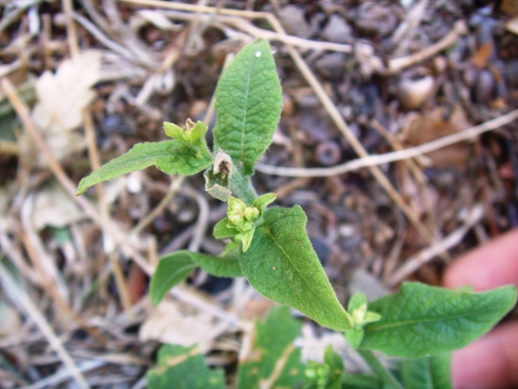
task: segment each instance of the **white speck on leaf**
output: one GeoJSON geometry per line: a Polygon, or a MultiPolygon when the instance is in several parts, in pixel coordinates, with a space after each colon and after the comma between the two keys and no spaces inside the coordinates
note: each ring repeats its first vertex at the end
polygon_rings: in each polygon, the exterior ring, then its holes
{"type": "Polygon", "coordinates": [[[261,56],[263,54],[259,51],[257,51],[256,50],[255,55],[257,58],[261,56]]]}

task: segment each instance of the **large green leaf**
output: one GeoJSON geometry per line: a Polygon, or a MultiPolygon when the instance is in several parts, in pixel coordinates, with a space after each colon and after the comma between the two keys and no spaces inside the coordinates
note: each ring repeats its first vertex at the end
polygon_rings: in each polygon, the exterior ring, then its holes
{"type": "Polygon", "coordinates": [[[195,262],[191,259],[190,255],[184,254],[184,252],[175,252],[168,255],[161,257],[151,279],[149,290],[152,304],[155,305],[159,303],[170,289],[184,280],[197,266],[195,262]]]}
{"type": "Polygon", "coordinates": [[[339,331],[344,331],[350,329],[352,325],[350,316],[344,309],[339,302],[322,267],[305,231],[306,216],[300,205],[289,209],[274,207],[265,211],[263,225],[256,228],[255,235],[247,252],[241,254],[241,262],[242,268],[251,285],[259,292],[277,302],[294,307],[321,325],[339,331]]]}
{"type": "Polygon", "coordinates": [[[388,355],[409,358],[417,358],[429,355],[449,352],[462,347],[489,331],[516,303],[516,288],[511,286],[503,287],[482,293],[473,293],[465,291],[454,291],[412,282],[403,284],[397,294],[383,297],[369,304],[369,310],[381,314],[381,320],[366,326],[360,349],[377,349],[388,355]]]}
{"type": "Polygon", "coordinates": [[[451,374],[451,354],[447,353],[416,359],[406,359],[402,361],[402,377],[406,389],[452,389],[451,374]]]}
{"type": "Polygon", "coordinates": [[[146,377],[147,379],[147,387],[150,389],[224,389],[224,376],[222,371],[218,370],[211,370],[207,368],[203,356],[197,351],[196,346],[190,348],[186,348],[178,345],[164,345],[159,349],[158,356],[158,367],[148,370],[146,377]]]}
{"type": "Polygon", "coordinates": [[[295,349],[293,345],[295,338],[299,335],[301,327],[300,323],[292,318],[287,307],[275,307],[270,312],[265,321],[256,323],[252,347],[250,351],[239,364],[237,389],[284,388],[295,388],[302,381],[304,369],[301,360],[301,349],[295,349]]]}
{"type": "Polygon", "coordinates": [[[212,161],[212,155],[206,146],[200,147],[189,145],[179,140],[174,139],[160,142],[154,142],[138,143],[126,153],[110,161],[80,181],[76,194],[79,195],[83,193],[90,187],[101,182],[126,174],[133,171],[143,169],[153,165],[165,173],[170,174],[175,174],[190,175],[195,174],[208,167],[212,161]]]}
{"type": "Polygon", "coordinates": [[[269,145],[279,120],[282,107],[282,93],[270,47],[267,41],[261,39],[243,48],[224,72],[219,81],[216,91],[216,101],[217,121],[214,129],[215,149],[222,148],[232,159],[237,168],[243,171],[244,176],[251,176],[254,171],[254,165],[269,145]]]}
{"type": "Polygon", "coordinates": [[[161,257],[159,262],[152,277],[150,285],[150,293],[152,304],[158,304],[169,290],[184,280],[189,275],[192,270],[198,266],[208,273],[218,277],[236,277],[243,276],[239,259],[228,257],[219,257],[182,250],[161,257]]]}

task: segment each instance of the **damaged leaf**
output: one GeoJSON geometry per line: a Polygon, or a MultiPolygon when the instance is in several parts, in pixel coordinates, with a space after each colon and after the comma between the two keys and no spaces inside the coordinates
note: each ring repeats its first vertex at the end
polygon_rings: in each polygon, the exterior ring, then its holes
{"type": "Polygon", "coordinates": [[[264,322],[256,322],[253,338],[253,343],[249,353],[241,360],[238,371],[238,389],[281,388],[294,388],[302,381],[304,368],[301,362],[301,350],[294,348],[293,342],[300,332],[301,324],[292,318],[287,307],[274,307],[264,322]]]}
{"type": "Polygon", "coordinates": [[[224,376],[222,371],[209,369],[206,365],[204,359],[195,346],[188,348],[176,345],[163,345],[160,349],[158,355],[158,367],[148,370],[146,377],[148,388],[153,389],[168,389],[173,387],[176,389],[224,389],[224,376]]]}

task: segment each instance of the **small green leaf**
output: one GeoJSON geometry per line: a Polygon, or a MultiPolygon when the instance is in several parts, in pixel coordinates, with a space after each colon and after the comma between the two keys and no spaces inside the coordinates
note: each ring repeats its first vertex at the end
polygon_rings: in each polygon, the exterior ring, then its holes
{"type": "Polygon", "coordinates": [[[177,345],[164,345],[159,349],[158,356],[158,366],[153,369],[149,369],[146,375],[147,381],[147,387],[150,389],[169,389],[173,387],[176,389],[225,389],[223,371],[207,369],[203,356],[199,354],[195,346],[187,348],[177,345]]]}
{"type": "Polygon", "coordinates": [[[364,330],[362,329],[351,329],[353,330],[346,331],[344,334],[346,339],[350,346],[356,349],[358,348],[361,343],[362,340],[364,335],[364,330]]]}
{"type": "Polygon", "coordinates": [[[232,227],[228,227],[228,218],[226,217],[221,220],[215,225],[213,230],[213,234],[216,239],[220,239],[229,238],[233,237],[239,233],[236,229],[232,227]]]}
{"type": "Polygon", "coordinates": [[[256,322],[252,348],[239,365],[237,389],[279,388],[295,388],[302,381],[304,368],[300,360],[301,356],[301,350],[294,348],[293,342],[300,332],[301,327],[300,323],[292,318],[287,307],[274,307],[264,322],[256,322]]]}
{"type": "Polygon", "coordinates": [[[246,252],[249,248],[251,244],[254,234],[255,229],[255,225],[254,228],[250,230],[239,234],[239,236],[243,246],[243,252],[246,252]]]}
{"type": "Polygon", "coordinates": [[[183,142],[184,144],[188,145],[192,145],[196,147],[206,147],[205,136],[208,129],[207,125],[200,121],[194,123],[191,119],[187,119],[185,129],[182,128],[173,123],[164,122],[164,130],[167,136],[183,142]]]}
{"type": "Polygon", "coordinates": [[[82,179],[78,186],[76,195],[82,194],[90,187],[99,183],[128,173],[137,170],[143,169],[153,165],[165,173],[172,174],[192,175],[197,173],[209,166],[212,160],[212,156],[209,150],[205,147],[196,148],[186,145],[182,142],[177,140],[166,140],[168,141],[155,142],[138,143],[126,153],[110,161],[86,177],[82,179]]]}
{"type": "Polygon", "coordinates": [[[150,285],[150,293],[152,304],[157,305],[169,290],[184,280],[189,275],[192,270],[198,266],[208,273],[218,277],[238,277],[243,276],[239,260],[235,258],[223,257],[217,257],[204,254],[181,250],[162,257],[159,262],[152,277],[150,285]]]}
{"type": "Polygon", "coordinates": [[[237,242],[233,241],[228,243],[223,251],[220,255],[220,256],[233,257],[239,258],[240,246],[240,242],[237,242]]]}
{"type": "Polygon", "coordinates": [[[255,207],[261,212],[270,204],[275,201],[275,200],[277,196],[275,193],[267,193],[257,198],[253,201],[252,206],[255,207]]]}
{"type": "Polygon", "coordinates": [[[164,122],[164,131],[168,137],[179,140],[183,141],[187,141],[186,140],[185,133],[184,135],[185,130],[173,123],[168,122],[164,122]]]}
{"type": "Polygon", "coordinates": [[[221,148],[229,154],[237,168],[241,170],[246,177],[254,174],[254,165],[269,145],[279,120],[282,107],[282,92],[275,65],[268,42],[262,38],[246,46],[239,52],[220,78],[216,91],[216,103],[217,119],[214,131],[215,149],[221,148]]]}
{"type": "Polygon", "coordinates": [[[397,356],[407,358],[418,358],[424,356],[448,352],[463,347],[488,331],[513,307],[516,301],[516,288],[511,286],[503,287],[482,293],[472,293],[464,291],[455,291],[410,282],[403,284],[397,294],[383,297],[369,304],[369,309],[382,315],[380,321],[365,326],[365,334],[360,349],[377,349],[390,356],[397,356]]]}
{"type": "Polygon", "coordinates": [[[196,265],[191,258],[191,257],[183,252],[175,252],[168,255],[161,257],[151,279],[149,290],[152,304],[155,305],[159,303],[170,289],[184,280],[196,267],[196,265]]]}
{"type": "Polygon", "coordinates": [[[402,377],[406,389],[452,389],[451,372],[451,354],[447,353],[445,354],[440,354],[422,358],[414,359],[404,359],[402,362],[402,377]]]}
{"type": "Polygon", "coordinates": [[[360,293],[355,293],[349,300],[347,307],[347,311],[351,312],[355,310],[363,308],[362,307],[367,305],[367,301],[366,296],[364,293],[358,292],[360,293]]]}
{"type": "Polygon", "coordinates": [[[339,331],[344,331],[350,329],[352,325],[350,315],[343,309],[336,296],[322,267],[305,231],[306,215],[300,206],[287,209],[276,207],[264,211],[264,224],[256,228],[253,241],[247,252],[241,254],[241,260],[242,268],[252,286],[259,292],[277,302],[294,307],[321,325],[339,331]]]}
{"type": "Polygon", "coordinates": [[[231,278],[244,276],[241,268],[239,259],[235,258],[219,256],[218,257],[199,253],[195,253],[187,251],[179,251],[188,255],[189,255],[192,260],[202,269],[213,276],[231,278]]]}

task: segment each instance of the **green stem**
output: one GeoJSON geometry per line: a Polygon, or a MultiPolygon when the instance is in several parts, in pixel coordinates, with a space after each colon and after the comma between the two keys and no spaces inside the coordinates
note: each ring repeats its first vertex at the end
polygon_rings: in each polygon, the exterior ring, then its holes
{"type": "Polygon", "coordinates": [[[252,186],[250,178],[242,175],[238,169],[234,169],[232,176],[229,183],[229,188],[234,192],[237,197],[243,201],[248,205],[251,205],[254,200],[258,197],[257,193],[254,187],[252,186]]]}
{"type": "Polygon", "coordinates": [[[375,375],[385,384],[384,388],[397,389],[405,389],[402,385],[385,366],[382,365],[382,364],[372,351],[364,350],[358,350],[358,351],[362,357],[369,366],[375,375]]]}

